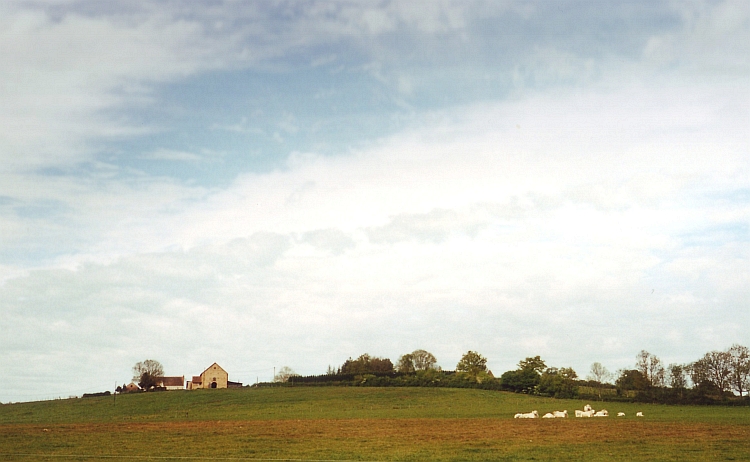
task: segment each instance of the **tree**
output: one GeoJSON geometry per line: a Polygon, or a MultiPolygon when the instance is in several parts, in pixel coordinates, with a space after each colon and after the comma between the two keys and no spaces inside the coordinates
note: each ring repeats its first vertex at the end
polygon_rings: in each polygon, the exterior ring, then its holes
{"type": "Polygon", "coordinates": [[[148,389],[157,385],[159,378],[164,376],[163,366],[156,360],[148,359],[144,361],[136,363],[133,369],[134,376],[133,381],[138,383],[139,387],[143,389],[148,389]]]}
{"type": "Polygon", "coordinates": [[[416,371],[422,371],[434,368],[437,361],[433,354],[422,349],[418,349],[411,353],[412,358],[414,367],[416,371]]]}
{"type": "Polygon", "coordinates": [[[708,353],[700,360],[702,369],[705,374],[705,379],[709,381],[718,389],[723,392],[727,391],[731,388],[730,377],[732,373],[732,369],[731,364],[732,360],[730,352],[713,351],[708,353]]]}
{"type": "Polygon", "coordinates": [[[596,362],[591,365],[589,379],[601,383],[605,383],[612,379],[612,375],[607,369],[607,368],[600,363],[596,362]]]}
{"type": "Polygon", "coordinates": [[[636,358],[637,359],[636,368],[648,382],[649,386],[656,387],[660,387],[664,386],[665,380],[665,371],[661,362],[657,356],[651,354],[644,350],[641,351],[636,358]]]}
{"type": "Polygon", "coordinates": [[[456,367],[456,370],[460,372],[466,372],[475,377],[481,372],[486,371],[487,367],[486,368],[487,359],[478,353],[470,350],[465,354],[464,354],[456,367]]]}
{"type": "Polygon", "coordinates": [[[532,393],[540,382],[540,375],[536,373],[533,369],[528,368],[512,371],[507,371],[501,375],[500,379],[502,388],[519,393],[532,393]]]}
{"type": "Polygon", "coordinates": [[[688,367],[683,365],[677,364],[671,364],[668,366],[669,376],[669,385],[672,389],[677,390],[683,390],[687,388],[687,380],[686,375],[688,367]]]}
{"type": "Polygon", "coordinates": [[[546,363],[538,356],[533,357],[528,357],[518,363],[519,370],[532,370],[541,375],[547,368],[546,363]]]}
{"type": "Polygon", "coordinates": [[[738,344],[734,344],[728,349],[730,366],[731,370],[729,379],[734,390],[738,392],[741,398],[743,396],[743,392],[747,392],[750,387],[750,349],[744,346],[738,344]]]}
{"type": "Polygon", "coordinates": [[[416,371],[414,363],[414,359],[412,354],[403,354],[399,359],[396,367],[398,372],[405,373],[412,373],[416,371]]]}
{"type": "Polygon", "coordinates": [[[392,372],[394,368],[390,359],[384,358],[371,357],[369,354],[363,354],[355,360],[349,359],[341,366],[340,371],[341,374],[360,374],[380,372],[385,373],[392,372]]]}
{"type": "Polygon", "coordinates": [[[578,396],[578,387],[575,381],[577,374],[572,368],[549,368],[542,373],[536,390],[541,394],[552,396],[556,398],[574,398],[578,396]]]}
{"type": "Polygon", "coordinates": [[[597,381],[597,390],[600,401],[602,397],[602,384],[611,380],[612,375],[600,362],[596,362],[591,365],[590,372],[589,380],[597,381]]]}
{"type": "Polygon", "coordinates": [[[296,374],[292,369],[287,366],[283,366],[274,377],[274,382],[279,382],[284,383],[288,382],[291,377],[295,376],[299,376],[299,374],[296,374]]]}
{"type": "Polygon", "coordinates": [[[643,391],[647,389],[650,385],[648,381],[641,371],[637,370],[619,370],[619,376],[615,383],[617,387],[618,394],[622,395],[625,392],[632,390],[643,391]]]}

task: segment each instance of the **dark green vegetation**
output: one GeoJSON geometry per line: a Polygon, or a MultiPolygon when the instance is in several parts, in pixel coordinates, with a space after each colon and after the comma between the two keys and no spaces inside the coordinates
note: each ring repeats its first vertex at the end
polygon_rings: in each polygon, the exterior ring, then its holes
{"type": "Polygon", "coordinates": [[[691,364],[669,364],[666,369],[658,357],[643,350],[636,357],[636,368],[620,370],[614,385],[608,382],[615,376],[598,362],[591,365],[589,380],[580,380],[576,372],[570,367],[548,367],[540,356],[528,357],[520,361],[516,370],[507,371],[497,378],[487,368],[487,359],[477,352],[468,351],[457,364],[455,371],[445,371],[435,366],[436,358],[424,349],[400,356],[396,370],[390,360],[364,354],[355,359],[350,358],[338,369],[331,368],[323,375],[300,377],[289,370],[278,382],[299,385],[325,385],[383,387],[429,387],[474,388],[489,390],[501,390],[533,395],[569,399],[574,398],[671,404],[699,404],[750,405],[750,398],[747,392],[750,387],[750,348],[736,344],[724,352],[713,351],[691,364]]]}
{"type": "Polygon", "coordinates": [[[566,410],[581,409],[587,402],[473,389],[425,388],[283,387],[143,393],[113,396],[0,405],[0,460],[176,460],[222,460],[294,459],[299,460],[582,460],[746,460],[750,451],[750,408],[676,406],[590,402],[596,408],[607,407],[610,418],[512,419],[515,412],[566,410]],[[644,418],[635,418],[636,411],[643,411],[644,418]],[[626,412],[626,417],[613,417],[618,412],[626,412]]]}

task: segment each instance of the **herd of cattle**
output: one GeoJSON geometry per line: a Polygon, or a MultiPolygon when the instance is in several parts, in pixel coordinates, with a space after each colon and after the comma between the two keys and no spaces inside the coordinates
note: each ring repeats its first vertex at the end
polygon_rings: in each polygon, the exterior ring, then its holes
{"type": "MultiPolygon", "coordinates": [[[[575,417],[608,417],[609,415],[608,411],[604,409],[596,411],[588,404],[581,410],[575,410],[575,417]]],[[[567,409],[563,411],[554,411],[550,413],[546,413],[542,418],[567,418],[568,414],[567,409]]],[[[535,410],[529,413],[519,413],[515,414],[514,418],[539,418],[539,414],[537,410],[535,410]]],[[[622,412],[618,412],[617,417],[624,417],[626,413],[622,412]]],[[[643,413],[639,411],[636,414],[637,417],[643,417],[643,413]]]]}

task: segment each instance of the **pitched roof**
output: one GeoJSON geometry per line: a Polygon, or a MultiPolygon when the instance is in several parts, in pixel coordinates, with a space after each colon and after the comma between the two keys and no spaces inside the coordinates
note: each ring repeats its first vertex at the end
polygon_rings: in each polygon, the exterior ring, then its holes
{"type": "Polygon", "coordinates": [[[213,364],[204,370],[201,374],[202,377],[206,372],[214,368],[214,365],[218,370],[222,371],[228,375],[228,373],[220,366],[216,363],[213,363],[213,364]]]}
{"type": "Polygon", "coordinates": [[[170,377],[161,377],[160,380],[162,384],[162,386],[166,387],[171,386],[183,386],[184,384],[184,376],[174,376],[170,377]]]}
{"type": "Polygon", "coordinates": [[[192,383],[197,384],[198,384],[202,383],[202,379],[201,376],[193,376],[192,379],[192,383]]]}

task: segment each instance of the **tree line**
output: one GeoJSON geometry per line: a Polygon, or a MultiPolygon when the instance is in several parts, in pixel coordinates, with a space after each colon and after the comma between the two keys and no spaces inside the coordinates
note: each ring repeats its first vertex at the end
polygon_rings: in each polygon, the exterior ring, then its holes
{"type": "Polygon", "coordinates": [[[428,386],[493,389],[560,398],[580,398],[675,403],[750,403],[747,392],[750,387],[750,351],[747,347],[736,344],[724,351],[711,351],[692,363],[666,365],[656,356],[644,350],[637,354],[635,367],[611,373],[600,363],[594,362],[586,379],[580,378],[572,367],[549,367],[540,356],[528,357],[519,362],[516,369],[504,372],[497,378],[487,367],[487,358],[474,351],[469,351],[463,355],[453,370],[443,370],[432,353],[421,349],[400,356],[395,364],[389,359],[364,354],[354,359],[350,357],[338,368],[329,367],[325,374],[301,377],[285,366],[274,378],[275,384],[298,385],[388,386],[428,386]]]}

